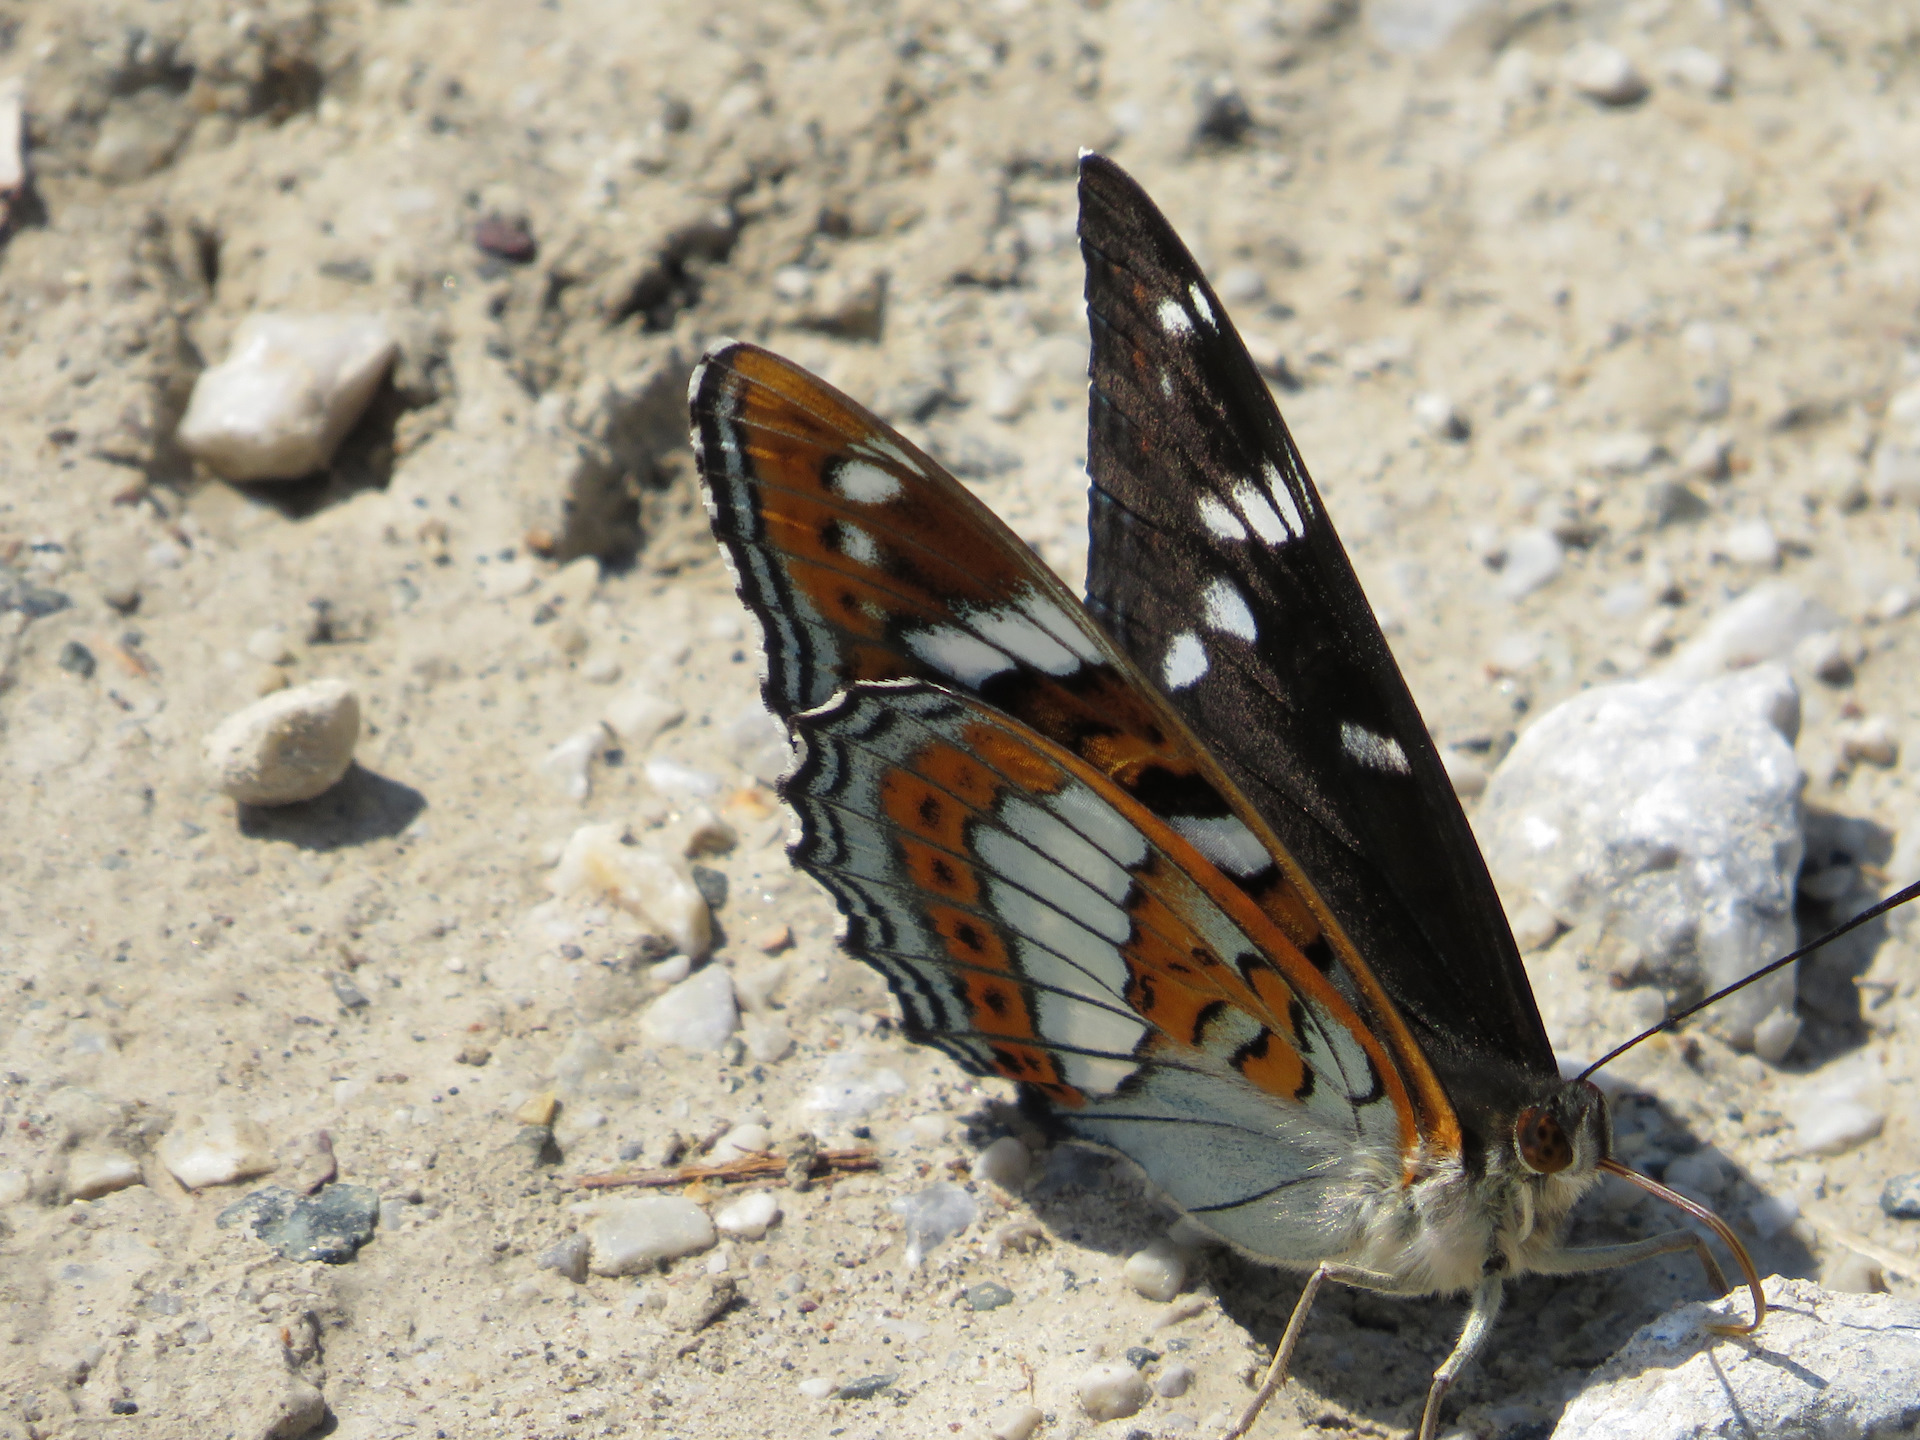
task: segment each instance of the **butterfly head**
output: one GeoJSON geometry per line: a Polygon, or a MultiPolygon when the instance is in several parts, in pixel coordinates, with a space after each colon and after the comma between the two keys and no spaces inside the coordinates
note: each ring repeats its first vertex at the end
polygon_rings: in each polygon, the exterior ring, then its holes
{"type": "Polygon", "coordinates": [[[1589,1081],[1577,1080],[1567,1083],[1541,1101],[1523,1108],[1515,1118],[1512,1135],[1513,1150],[1524,1172],[1541,1176],[1573,1171],[1577,1175],[1591,1175],[1611,1151],[1611,1126],[1604,1094],[1589,1081]]]}

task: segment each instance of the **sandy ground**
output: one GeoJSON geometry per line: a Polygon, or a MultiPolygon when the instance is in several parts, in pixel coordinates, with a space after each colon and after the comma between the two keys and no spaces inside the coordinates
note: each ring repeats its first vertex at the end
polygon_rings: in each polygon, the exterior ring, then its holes
{"type": "MultiPolygon", "coordinates": [[[[1911,414],[1892,401],[1920,372],[1915,24],[1905,5],[1798,0],[1552,5],[1261,3],[667,4],[40,1],[0,15],[0,75],[24,79],[33,186],[11,204],[0,272],[0,1272],[0,1436],[141,1435],[538,1436],[978,1436],[1012,1405],[1040,1406],[1047,1436],[1207,1434],[1239,1405],[1299,1281],[1203,1253],[1173,1310],[1129,1288],[1121,1262],[1173,1218],[1115,1165],[1055,1152],[1020,1195],[966,1179],[980,1144],[1016,1128],[1005,1095],[893,1036],[883,987],[832,948],[829,905],[786,868],[750,635],[694,502],[681,397],[693,358],[726,333],[768,342],[869,401],[961,474],[1069,579],[1083,562],[1084,336],[1071,178],[1077,146],[1105,147],[1143,179],[1200,255],[1263,360],[1436,735],[1467,762],[1491,768],[1528,716],[1585,685],[1644,672],[1737,594],[1777,572],[1844,618],[1853,663],[1833,681],[1802,675],[1807,803],[1859,858],[1884,862],[1915,810],[1910,761],[1855,763],[1842,742],[1862,717],[1920,738],[1920,626],[1888,593],[1920,584],[1911,414]],[[324,477],[242,489],[196,474],[170,438],[193,378],[255,309],[381,313],[403,339],[395,378],[324,477]],[[570,1279],[537,1260],[585,1222],[574,1180],[745,1123],[880,1149],[879,1171],[780,1195],[781,1224],[648,1275],[570,1279]],[[642,1027],[661,951],[630,916],[553,903],[545,880],[577,826],[614,821],[665,853],[683,849],[695,805],[669,762],[698,771],[737,843],[698,862],[726,882],[715,955],[797,1043],[782,1059],[664,1045],[642,1027]],[[322,799],[279,811],[238,810],[207,782],[199,743],[218,718],[280,685],[334,675],[358,686],[366,718],[355,771],[322,799]],[[318,1176],[324,1130],[340,1175],[388,1200],[376,1236],[349,1265],[295,1264],[214,1218],[251,1187],[318,1176]],[[580,802],[541,763],[638,683],[685,710],[647,746],[602,746],[580,802]],[[1187,1364],[1192,1388],[1103,1427],[1079,1411],[1076,1378],[1143,1345],[1150,1377],[1187,1364]],[[948,1180],[975,1192],[977,1223],[908,1270],[894,1199],[948,1180]],[[191,1193],[162,1162],[167,1143],[227,1126],[272,1176],[191,1193]],[[1610,107],[1573,92],[1561,59],[1586,38],[1618,45],[1650,82],[1644,100],[1610,107]],[[1559,572],[1520,596],[1501,560],[1553,534],[1559,572]],[[723,1270],[741,1299],[701,1329],[686,1307],[723,1270]],[[515,1114],[555,1091],[557,1164],[515,1114]],[[1412,402],[1444,391],[1471,433],[1434,435],[1412,402]],[[504,258],[475,245],[483,221],[538,248],[504,258]],[[1474,10],[1437,46],[1414,49],[1422,18],[1474,10]],[[82,1200],[105,1157],[142,1181],[82,1200]],[[872,1375],[896,1377],[869,1399],[818,1397],[872,1375]],[[1013,1299],[979,1310],[967,1293],[991,1280],[1013,1299]]],[[[1915,1294],[1920,1236],[1874,1203],[1885,1178],[1918,1169],[1916,951],[1894,925],[1802,976],[1803,1040],[1779,1069],[1705,1040],[1654,1043],[1624,1064],[1623,1149],[1652,1168],[1691,1154],[1769,1270],[1915,1294]],[[1802,1155],[1791,1120],[1816,1086],[1840,1082],[1887,1117],[1880,1135],[1834,1158],[1802,1155]],[[1750,1216],[1801,1214],[1764,1241],[1750,1216]]],[[[1541,1437],[1588,1372],[1637,1326],[1704,1285],[1682,1264],[1517,1288],[1490,1355],[1458,1388],[1461,1435],[1541,1437]]],[[[1460,1306],[1331,1294],[1261,1435],[1403,1435],[1460,1306]]],[[[1576,1222],[1593,1239],[1668,1223],[1606,1192],[1576,1222]]],[[[1584,1044],[1629,1033],[1645,1006],[1601,987],[1584,1044]]]]}

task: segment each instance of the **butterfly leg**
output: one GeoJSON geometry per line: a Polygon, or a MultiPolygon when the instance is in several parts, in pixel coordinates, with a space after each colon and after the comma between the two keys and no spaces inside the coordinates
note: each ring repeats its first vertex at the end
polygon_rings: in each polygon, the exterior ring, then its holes
{"type": "Polygon", "coordinates": [[[1240,1440],[1250,1429],[1266,1405],[1287,1379],[1292,1356],[1302,1335],[1308,1315],[1323,1283],[1329,1279],[1368,1289],[1393,1289],[1393,1277],[1356,1267],[1324,1262],[1311,1274],[1292,1312],[1261,1385],[1236,1424],[1221,1439],[1240,1440]]]}
{"type": "Polygon", "coordinates": [[[1503,1300],[1504,1283],[1499,1277],[1488,1277],[1475,1289],[1467,1319],[1453,1350],[1433,1375],[1423,1409],[1417,1440],[1433,1440],[1439,1421],[1442,1401],[1457,1376],[1484,1346],[1491,1334],[1503,1300]]]}
{"type": "Polygon", "coordinates": [[[1535,1273],[1554,1274],[1575,1274],[1621,1267],[1663,1255],[1691,1251],[1696,1254],[1716,1292],[1724,1294],[1728,1287],[1722,1270],[1701,1236],[1689,1230],[1678,1230],[1630,1243],[1563,1249],[1538,1259],[1529,1259],[1527,1269],[1535,1273]]]}

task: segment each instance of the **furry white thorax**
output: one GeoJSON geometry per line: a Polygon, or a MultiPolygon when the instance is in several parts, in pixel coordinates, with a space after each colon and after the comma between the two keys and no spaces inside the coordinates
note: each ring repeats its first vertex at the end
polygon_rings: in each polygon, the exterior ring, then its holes
{"type": "Polygon", "coordinates": [[[1550,1176],[1528,1173],[1505,1147],[1494,1147],[1484,1173],[1475,1180],[1456,1158],[1437,1165],[1410,1185],[1402,1184],[1399,1156],[1356,1156],[1349,1222],[1350,1249],[1324,1258],[1394,1277],[1394,1294],[1454,1293],[1471,1289],[1492,1273],[1515,1277],[1534,1269],[1541,1258],[1562,1248],[1562,1231],[1573,1205],[1599,1178],[1590,1161],[1550,1176]]]}

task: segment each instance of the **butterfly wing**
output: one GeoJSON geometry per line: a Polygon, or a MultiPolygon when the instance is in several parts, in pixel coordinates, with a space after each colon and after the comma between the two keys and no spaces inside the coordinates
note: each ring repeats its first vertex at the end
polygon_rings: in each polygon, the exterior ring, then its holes
{"type": "Polygon", "coordinates": [[[784,787],[804,826],[793,859],[834,894],[847,919],[846,946],[889,976],[911,1037],[943,1048],[969,1070],[1013,1078],[1045,1096],[1061,1129],[1128,1153],[1166,1193],[1225,1237],[1276,1260],[1315,1261],[1345,1249],[1343,1193],[1393,1169],[1417,1143],[1417,1112],[1390,1055],[1336,988],[1192,845],[1085,762],[974,698],[916,680],[857,684],[795,722],[802,757],[784,787]]]}
{"type": "Polygon", "coordinates": [[[1358,954],[1413,1023],[1462,1114],[1483,1110],[1490,1126],[1510,1107],[1510,1070],[1541,1080],[1558,1072],[1509,928],[1473,836],[1409,693],[1270,393],[1192,257],[1141,187],[1109,160],[1082,158],[1080,226],[1092,338],[1089,466],[1092,478],[1087,609],[1162,689],[1308,876],[1358,954]]]}
{"type": "MultiPolygon", "coordinates": [[[[1367,1033],[1379,1037],[1410,1100],[1422,1153],[1437,1157],[1458,1151],[1460,1128],[1439,1081],[1390,1000],[1327,921],[1327,908],[1284,849],[1162,696],[1031,551],[953,478],[869,412],[807,372],[756,346],[730,342],[711,351],[694,373],[690,394],[693,434],[713,527],[733,568],[740,593],[762,627],[768,667],[763,693],[770,708],[790,721],[859,684],[914,677],[989,706],[1086,766],[1216,867],[1231,869],[1231,882],[1308,965],[1330,980],[1367,1033]]],[[[889,971],[905,1003],[905,971],[889,971]]]]}

